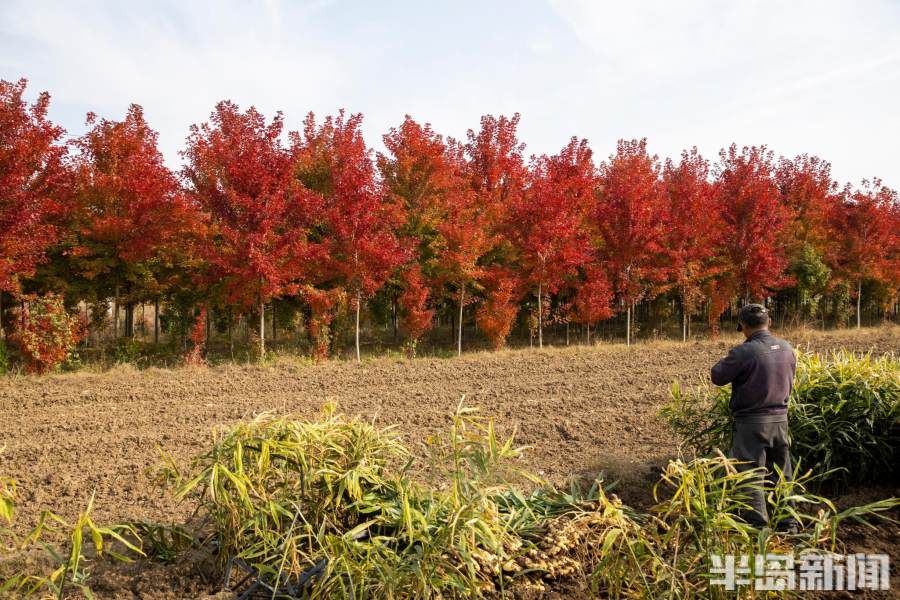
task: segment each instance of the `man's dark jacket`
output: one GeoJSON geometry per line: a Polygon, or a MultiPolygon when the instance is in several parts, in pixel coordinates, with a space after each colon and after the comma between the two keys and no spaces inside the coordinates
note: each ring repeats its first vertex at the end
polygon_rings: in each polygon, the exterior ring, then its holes
{"type": "Polygon", "coordinates": [[[788,401],[796,368],[796,360],[792,346],[787,341],[773,336],[767,329],[755,332],[743,343],[733,348],[726,357],[719,361],[711,370],[711,380],[716,385],[732,384],[730,408],[736,420],[763,421],[779,420],[786,417],[788,401]]]}

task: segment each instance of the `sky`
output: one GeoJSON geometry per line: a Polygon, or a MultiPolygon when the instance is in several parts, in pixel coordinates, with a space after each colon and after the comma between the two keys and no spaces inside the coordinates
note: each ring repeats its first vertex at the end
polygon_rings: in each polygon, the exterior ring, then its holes
{"type": "Polygon", "coordinates": [[[448,136],[463,138],[483,114],[522,114],[519,133],[528,154],[556,153],[573,136],[588,138],[599,162],[614,151],[617,139],[646,137],[652,153],[675,157],[694,144],[711,159],[726,145],[766,145],[778,155],[816,154],[833,163],[833,175],[842,182],[878,176],[894,188],[900,187],[900,0],[650,0],[610,2],[602,0],[380,0],[230,0],[82,1],[0,0],[0,79],[29,78],[29,97],[47,89],[52,97],[50,116],[72,135],[81,135],[88,110],[108,119],[121,119],[130,103],[141,104],[171,167],[176,168],[189,125],[207,120],[215,103],[226,98],[270,115],[283,111],[288,129],[299,128],[305,113],[332,114],[340,108],[363,113],[367,142],[382,151],[381,136],[408,114],[448,136]]]}

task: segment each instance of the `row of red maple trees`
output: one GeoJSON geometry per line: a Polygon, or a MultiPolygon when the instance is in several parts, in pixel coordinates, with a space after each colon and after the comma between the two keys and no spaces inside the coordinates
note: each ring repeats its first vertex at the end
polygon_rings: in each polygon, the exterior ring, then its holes
{"type": "Polygon", "coordinates": [[[64,296],[68,305],[117,301],[126,306],[125,333],[131,332],[134,304],[188,298],[194,306],[259,317],[260,344],[264,344],[266,303],[292,297],[304,306],[306,326],[320,353],[328,353],[330,323],[340,304],[355,312],[358,350],[360,310],[386,285],[393,291],[406,340],[413,344],[432,327],[436,309],[453,310],[461,350],[464,306],[494,347],[502,347],[525,303],[536,317],[538,344],[550,311],[566,320],[591,325],[624,311],[630,328],[634,304],[666,293],[679,304],[684,320],[705,311],[712,327],[734,301],[761,300],[781,290],[795,290],[798,304],[844,289],[859,302],[864,283],[881,290],[882,304],[895,302],[900,280],[900,209],[896,192],[874,179],[852,188],[832,180],[829,163],[811,155],[777,159],[765,146],[723,149],[714,165],[694,148],[664,162],[648,152],[645,140],[622,140],[609,158],[597,164],[586,140],[574,138],[555,155],[527,157],[516,132],[520,117],[484,116],[463,142],[444,137],[409,117],[383,137],[385,153],[373,153],[361,135],[362,115],[341,113],[318,120],[309,113],[301,131],[285,133],[281,114],[270,118],[225,100],[216,106],[208,122],[192,126],[182,153],[183,167],[176,173],[166,165],[140,107],[133,104],[121,121],[88,116],[89,132],[73,140],[47,117],[50,96],[43,92],[33,104],[25,100],[26,81],[0,82],[0,289],[10,298],[51,292],[64,296]]]}

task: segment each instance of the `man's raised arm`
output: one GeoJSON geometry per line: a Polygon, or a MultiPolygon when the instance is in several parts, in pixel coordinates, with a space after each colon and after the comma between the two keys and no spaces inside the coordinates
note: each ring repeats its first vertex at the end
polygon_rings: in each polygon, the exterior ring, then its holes
{"type": "Polygon", "coordinates": [[[740,373],[743,367],[743,362],[740,357],[740,353],[738,347],[734,347],[728,354],[712,367],[710,375],[712,383],[718,386],[722,386],[731,383],[740,373]]]}

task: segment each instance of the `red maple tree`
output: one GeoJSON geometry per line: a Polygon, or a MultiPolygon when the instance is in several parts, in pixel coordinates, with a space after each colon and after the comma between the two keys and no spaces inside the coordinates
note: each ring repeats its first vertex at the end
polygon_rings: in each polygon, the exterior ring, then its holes
{"type": "Polygon", "coordinates": [[[204,251],[214,280],[224,286],[227,300],[245,309],[257,304],[260,318],[260,354],[265,354],[265,303],[276,297],[296,293],[310,278],[311,264],[322,255],[319,246],[309,241],[308,228],[318,220],[321,203],[319,195],[304,188],[294,175],[294,155],[280,141],[284,120],[279,112],[268,124],[265,117],[253,107],[243,112],[231,101],[223,101],[217,105],[208,123],[193,126],[183,155],[187,163],[183,172],[194,200],[208,216],[212,230],[204,251]]]}
{"type": "Polygon", "coordinates": [[[318,360],[322,360],[328,357],[332,342],[331,325],[337,315],[346,304],[346,290],[339,288],[324,290],[308,285],[303,288],[302,296],[310,308],[310,317],[307,327],[309,335],[313,342],[313,355],[318,360]]]}
{"type": "Polygon", "coordinates": [[[584,276],[576,291],[574,303],[575,318],[587,327],[587,341],[590,345],[590,338],[591,326],[600,321],[610,318],[614,313],[611,305],[614,295],[612,288],[608,280],[606,272],[599,264],[593,263],[584,267],[584,276]]]}
{"type": "Polygon", "coordinates": [[[323,198],[323,224],[326,230],[319,238],[327,255],[326,268],[320,277],[329,285],[344,287],[354,300],[356,356],[360,362],[360,315],[362,302],[382,287],[397,267],[405,261],[405,255],[394,231],[402,221],[402,208],[384,190],[376,178],[370,151],[366,145],[361,132],[362,114],[354,114],[347,118],[341,110],[338,115],[326,117],[321,125],[317,125],[312,112],[306,117],[302,134],[291,135],[298,177],[305,186],[320,193],[323,198]]]}
{"type": "Polygon", "coordinates": [[[590,241],[585,224],[587,213],[591,206],[596,182],[596,172],[592,159],[592,153],[586,141],[573,138],[558,154],[551,157],[542,156],[532,161],[527,193],[511,196],[507,212],[506,234],[516,249],[522,284],[534,289],[537,300],[537,327],[539,347],[543,347],[544,296],[556,293],[566,280],[573,278],[590,257],[590,241]]]}
{"type": "Polygon", "coordinates": [[[2,293],[18,294],[21,290],[21,280],[34,274],[36,266],[46,259],[45,251],[54,241],[57,233],[51,221],[67,191],[68,183],[63,161],[67,150],[59,142],[65,132],[46,118],[51,96],[42,92],[31,106],[23,98],[28,82],[23,78],[16,83],[0,80],[0,339],[5,334],[2,325],[2,293]]]}
{"type": "Polygon", "coordinates": [[[189,351],[185,353],[184,358],[185,364],[192,366],[205,366],[207,363],[204,355],[206,350],[207,338],[206,334],[208,325],[208,310],[206,306],[203,306],[197,315],[191,328],[189,337],[192,343],[192,346],[189,351]]]}
{"type": "Polygon", "coordinates": [[[828,260],[834,272],[855,289],[857,329],[861,326],[862,285],[866,279],[886,281],[891,285],[897,284],[900,250],[897,227],[900,211],[897,192],[883,185],[880,179],[864,180],[859,188],[853,189],[848,186],[831,207],[828,218],[831,243],[829,247],[828,260]]]}
{"type": "Polygon", "coordinates": [[[646,140],[619,140],[616,153],[600,167],[600,187],[597,201],[592,212],[592,226],[599,235],[598,246],[601,263],[606,266],[614,292],[626,311],[626,340],[630,345],[632,313],[635,302],[652,298],[664,289],[668,270],[665,258],[665,235],[667,224],[666,198],[660,177],[661,168],[657,157],[649,155],[646,148],[646,140]]]}
{"type": "Polygon", "coordinates": [[[795,318],[801,319],[806,315],[812,317],[819,307],[820,301],[828,291],[836,292],[835,282],[825,261],[828,246],[830,242],[827,229],[829,207],[833,205],[840,191],[837,183],[831,178],[831,165],[818,157],[804,154],[791,159],[783,157],[779,159],[774,176],[788,219],[786,234],[787,271],[795,283],[791,289],[785,289],[781,295],[786,301],[789,297],[795,311],[795,318]]]}
{"type": "Polygon", "coordinates": [[[15,338],[25,359],[27,371],[33,373],[47,373],[57,368],[68,358],[85,332],[85,325],[77,315],[70,314],[66,308],[62,297],[52,292],[41,296],[28,297],[19,316],[19,327],[15,334],[15,338]]]}
{"type": "MultiPolygon", "coordinates": [[[[447,241],[441,231],[455,227],[447,222],[451,207],[458,205],[461,197],[471,194],[468,182],[464,175],[465,162],[455,159],[446,141],[427,124],[421,125],[407,115],[400,126],[392,129],[382,138],[389,154],[379,154],[376,160],[385,190],[393,203],[401,207],[403,221],[396,231],[401,243],[409,252],[410,269],[419,273],[415,276],[401,278],[399,283],[402,290],[401,304],[413,302],[420,305],[418,309],[407,308],[418,314],[428,306],[433,306],[441,296],[442,275],[447,275],[453,268],[446,269],[442,274],[440,259],[447,248],[447,241]]],[[[404,326],[410,344],[425,332],[404,326]],[[413,333],[419,333],[414,340],[408,336],[413,333]]]]}
{"type": "Polygon", "coordinates": [[[695,148],[682,152],[681,160],[677,164],[668,158],[663,169],[663,180],[666,192],[668,223],[664,239],[664,248],[669,261],[669,276],[682,306],[682,337],[685,342],[689,334],[691,316],[699,312],[704,298],[703,285],[719,271],[720,267],[715,260],[722,230],[718,221],[719,217],[712,185],[709,179],[709,163],[695,148]]]}
{"type": "Polygon", "coordinates": [[[485,299],[476,311],[476,322],[479,328],[487,337],[493,349],[497,350],[503,347],[509,334],[518,311],[518,303],[520,282],[515,272],[511,269],[500,266],[494,266],[485,270],[480,280],[485,292],[485,299]]]}
{"type": "MultiPolygon", "coordinates": [[[[514,270],[514,249],[505,231],[510,208],[521,201],[527,185],[528,173],[523,156],[525,145],[518,140],[517,133],[520,116],[517,112],[511,117],[486,115],[482,117],[478,131],[468,130],[465,151],[467,158],[467,171],[473,195],[471,203],[463,214],[469,213],[470,223],[467,228],[479,227],[480,236],[470,248],[477,248],[479,254],[475,259],[475,268],[471,270],[475,278],[485,274],[488,278],[484,283],[498,290],[506,288],[496,286],[496,272],[505,270],[507,282],[514,270]]],[[[492,318],[492,330],[496,332],[510,331],[516,313],[505,309],[505,302],[493,302],[490,306],[497,306],[499,310],[492,318]]],[[[460,287],[460,304],[458,350],[461,354],[461,345],[465,282],[460,287]]],[[[517,284],[515,288],[517,292],[521,286],[517,284]]],[[[482,322],[488,321],[482,316],[482,322]]]]}
{"type": "Polygon", "coordinates": [[[710,326],[716,330],[718,320],[731,298],[738,297],[745,303],[753,300],[762,301],[773,291],[790,282],[784,273],[787,262],[787,229],[789,214],[781,199],[774,178],[773,154],[764,146],[744,147],[740,150],[733,143],[729,148],[720,152],[720,161],[716,166],[715,192],[716,202],[721,219],[720,225],[722,234],[719,250],[723,268],[711,286],[710,326]]]}
{"type": "Polygon", "coordinates": [[[458,307],[457,330],[457,353],[462,353],[462,331],[464,308],[470,298],[466,298],[466,290],[474,285],[483,272],[480,260],[496,242],[497,237],[490,227],[491,214],[479,201],[469,182],[464,147],[454,140],[448,140],[445,151],[445,159],[452,179],[441,199],[440,218],[436,225],[438,240],[435,246],[434,277],[437,286],[450,286],[458,307]]]}
{"type": "Polygon", "coordinates": [[[85,292],[94,300],[114,297],[114,334],[118,333],[118,309],[124,294],[126,312],[124,332],[127,337],[133,336],[134,304],[160,286],[158,267],[167,261],[166,254],[178,232],[194,218],[181,193],[176,177],[166,166],[157,146],[157,133],[148,126],[140,106],[131,105],[123,121],[99,119],[93,114],[88,115],[87,122],[93,128],[73,142],[78,151],[74,159],[73,209],[67,215],[67,234],[63,241],[63,253],[68,259],[63,266],[86,280],[85,292]]]}

